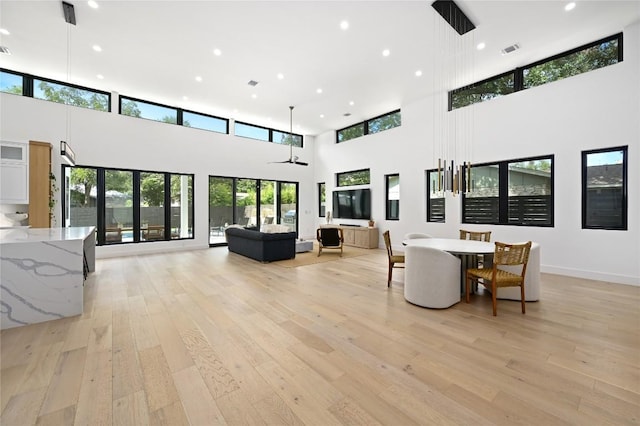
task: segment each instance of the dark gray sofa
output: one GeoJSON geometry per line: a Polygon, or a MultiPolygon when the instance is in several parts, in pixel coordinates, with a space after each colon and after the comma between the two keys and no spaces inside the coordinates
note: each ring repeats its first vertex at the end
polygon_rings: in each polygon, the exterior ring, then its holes
{"type": "Polygon", "coordinates": [[[229,228],[225,231],[229,251],[263,262],[267,262],[295,258],[295,244],[296,232],[278,233],[265,233],[255,230],[240,228],[229,228]]]}

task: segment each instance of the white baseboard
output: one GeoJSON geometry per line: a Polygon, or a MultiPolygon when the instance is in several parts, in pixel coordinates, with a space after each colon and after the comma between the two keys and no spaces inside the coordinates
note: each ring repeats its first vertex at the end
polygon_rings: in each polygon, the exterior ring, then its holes
{"type": "Polygon", "coordinates": [[[608,282],[636,286],[640,286],[640,277],[638,277],[606,273],[595,271],[589,271],[556,266],[541,265],[541,272],[546,273],[554,274],[586,279],[608,282]]]}

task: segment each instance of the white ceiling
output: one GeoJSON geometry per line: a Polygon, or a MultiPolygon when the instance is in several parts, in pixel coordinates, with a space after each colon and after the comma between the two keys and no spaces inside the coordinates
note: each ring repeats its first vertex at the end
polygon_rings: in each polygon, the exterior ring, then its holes
{"type": "Polygon", "coordinates": [[[75,7],[77,26],[64,22],[61,1],[1,0],[0,5],[0,27],[11,33],[0,37],[0,45],[8,47],[12,55],[0,54],[1,67],[173,106],[280,129],[289,130],[289,105],[295,105],[293,120],[295,133],[314,134],[343,127],[396,109],[405,103],[428,96],[435,90],[455,88],[616,33],[640,19],[640,1],[579,1],[571,12],[564,11],[565,1],[456,1],[477,28],[461,37],[432,9],[430,1],[114,1],[98,0],[99,7],[93,10],[85,0],[69,0],[75,7]],[[500,49],[518,42],[522,49],[502,57],[500,49]],[[479,52],[474,46],[483,41],[487,47],[479,52]],[[346,31],[339,27],[344,19],[350,24],[346,31]],[[248,85],[249,79],[260,82],[255,88],[248,85]],[[97,44],[103,49],[98,53],[91,47],[97,44]],[[391,50],[387,58],[381,54],[384,49],[391,50]],[[221,49],[221,56],[214,55],[213,49],[221,49]],[[417,70],[422,70],[422,77],[414,76],[417,70]]]}

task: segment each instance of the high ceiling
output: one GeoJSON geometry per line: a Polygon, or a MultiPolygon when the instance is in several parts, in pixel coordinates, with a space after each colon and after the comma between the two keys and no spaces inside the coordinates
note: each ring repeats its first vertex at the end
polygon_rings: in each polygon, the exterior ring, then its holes
{"type": "Polygon", "coordinates": [[[10,33],[0,35],[0,45],[9,48],[11,55],[0,54],[0,67],[142,99],[288,131],[289,127],[289,105],[295,105],[293,120],[295,133],[316,134],[343,127],[397,109],[402,105],[440,90],[458,87],[619,32],[640,19],[640,1],[579,1],[572,11],[564,11],[566,1],[456,1],[477,28],[461,37],[431,8],[431,1],[127,1],[97,0],[98,8],[93,8],[84,0],[68,0],[75,6],[76,26],[65,23],[61,1],[1,0],[0,5],[0,27],[10,33]],[[517,42],[522,48],[506,56],[500,50],[517,42]],[[479,42],[487,44],[483,51],[475,48],[479,42]],[[348,29],[340,29],[341,21],[348,21],[348,29]],[[250,79],[259,82],[255,87],[248,85],[250,79]],[[382,56],[383,49],[389,49],[390,55],[382,56]]]}

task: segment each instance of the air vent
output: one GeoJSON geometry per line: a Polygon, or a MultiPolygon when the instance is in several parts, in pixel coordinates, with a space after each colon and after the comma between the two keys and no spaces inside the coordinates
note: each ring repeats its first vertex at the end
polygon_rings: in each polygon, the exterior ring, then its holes
{"type": "Polygon", "coordinates": [[[348,113],[344,113],[343,116],[347,117],[351,116],[351,113],[347,112],[348,113]]]}
{"type": "Polygon", "coordinates": [[[253,87],[257,86],[258,84],[258,82],[254,80],[250,80],[247,84],[253,87]]]}
{"type": "Polygon", "coordinates": [[[503,49],[501,52],[504,55],[511,53],[519,49],[520,48],[519,44],[516,43],[503,49]]]}
{"type": "Polygon", "coordinates": [[[0,53],[5,54],[11,55],[11,53],[8,47],[2,46],[0,46],[0,53]]]}

